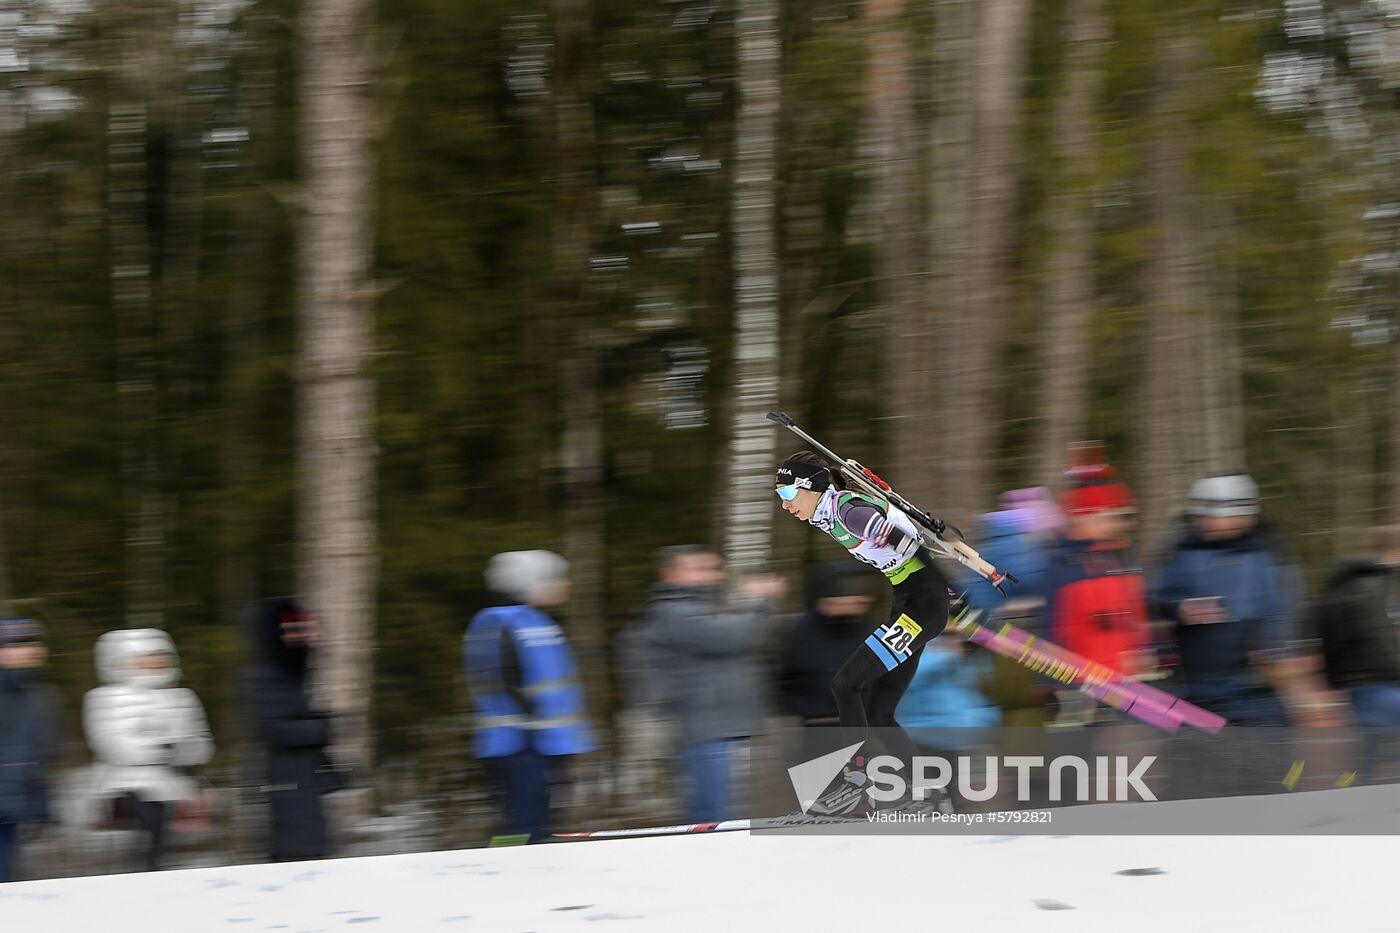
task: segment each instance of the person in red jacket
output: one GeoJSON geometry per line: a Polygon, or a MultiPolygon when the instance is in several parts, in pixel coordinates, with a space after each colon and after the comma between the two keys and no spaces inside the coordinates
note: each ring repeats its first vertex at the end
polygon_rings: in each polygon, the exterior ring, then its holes
{"type": "Polygon", "coordinates": [[[1132,560],[1129,541],[1135,501],[1112,467],[1100,464],[1072,469],[1069,486],[1061,498],[1066,523],[1052,553],[1047,572],[1048,597],[1045,609],[1045,631],[1049,638],[1069,650],[1126,674],[1138,673],[1145,668],[1150,632],[1144,576],[1132,560]]]}

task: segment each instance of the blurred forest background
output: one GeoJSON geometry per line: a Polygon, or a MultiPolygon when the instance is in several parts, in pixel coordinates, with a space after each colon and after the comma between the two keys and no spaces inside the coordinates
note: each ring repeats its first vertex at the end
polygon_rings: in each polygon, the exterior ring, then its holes
{"type": "Polygon", "coordinates": [[[780,407],[838,451],[868,462],[924,507],[968,528],[1004,488],[1059,482],[1070,442],[1099,438],[1140,498],[1142,558],[1151,568],[1191,480],[1212,469],[1248,468],[1314,584],[1371,522],[1400,518],[1395,464],[1400,435],[1400,3],[1386,0],[403,0],[0,0],[0,597],[50,626],[55,674],[73,711],[92,682],[91,643],[124,623],[167,627],[220,733],[236,728],[241,610],[259,597],[297,592],[319,611],[331,636],[325,676],[339,709],[372,713],[358,755],[406,753],[465,705],[458,641],[484,598],[481,569],[495,551],[549,546],[575,562],[575,596],[564,615],[599,711],[607,709],[609,639],[643,603],[657,546],[700,541],[724,545],[735,570],[795,571],[831,546],[777,520],[771,466],[796,445],[761,417],[780,407]]]}

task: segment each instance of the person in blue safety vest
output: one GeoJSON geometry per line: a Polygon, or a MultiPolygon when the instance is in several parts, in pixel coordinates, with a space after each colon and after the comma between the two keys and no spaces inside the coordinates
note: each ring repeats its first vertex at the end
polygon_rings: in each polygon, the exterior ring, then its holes
{"type": "Polygon", "coordinates": [[[499,788],[504,810],[501,829],[492,839],[492,845],[522,844],[541,840],[549,831],[552,787],[562,782],[570,756],[588,753],[596,747],[585,713],[584,694],[573,655],[562,627],[543,610],[565,603],[569,593],[568,562],[548,550],[503,552],[492,557],[485,572],[486,584],[502,604],[477,612],[464,634],[464,664],[475,707],[475,752],[499,788]]]}

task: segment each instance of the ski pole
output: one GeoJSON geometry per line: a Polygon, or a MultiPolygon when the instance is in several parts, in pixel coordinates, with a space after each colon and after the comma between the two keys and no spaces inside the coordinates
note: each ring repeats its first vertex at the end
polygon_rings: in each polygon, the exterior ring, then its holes
{"type": "Polygon", "coordinates": [[[1002,582],[1019,583],[1018,579],[1009,572],[1000,571],[966,543],[960,530],[912,504],[883,481],[857,463],[842,457],[802,430],[787,413],[769,412],[766,417],[771,421],[787,428],[803,440],[828,461],[835,464],[842,475],[867,493],[890,502],[922,527],[921,535],[931,550],[960,563],[989,581],[1002,595],[1006,595],[1002,582]],[[942,537],[950,529],[958,540],[949,540],[942,537]]]}

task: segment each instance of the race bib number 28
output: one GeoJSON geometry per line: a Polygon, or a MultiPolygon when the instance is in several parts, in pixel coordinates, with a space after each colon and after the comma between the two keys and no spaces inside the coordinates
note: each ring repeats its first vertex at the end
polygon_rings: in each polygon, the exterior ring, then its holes
{"type": "Polygon", "coordinates": [[[913,640],[921,633],[922,627],[906,614],[901,614],[897,619],[887,624],[880,629],[879,641],[901,661],[909,657],[913,640]]]}

